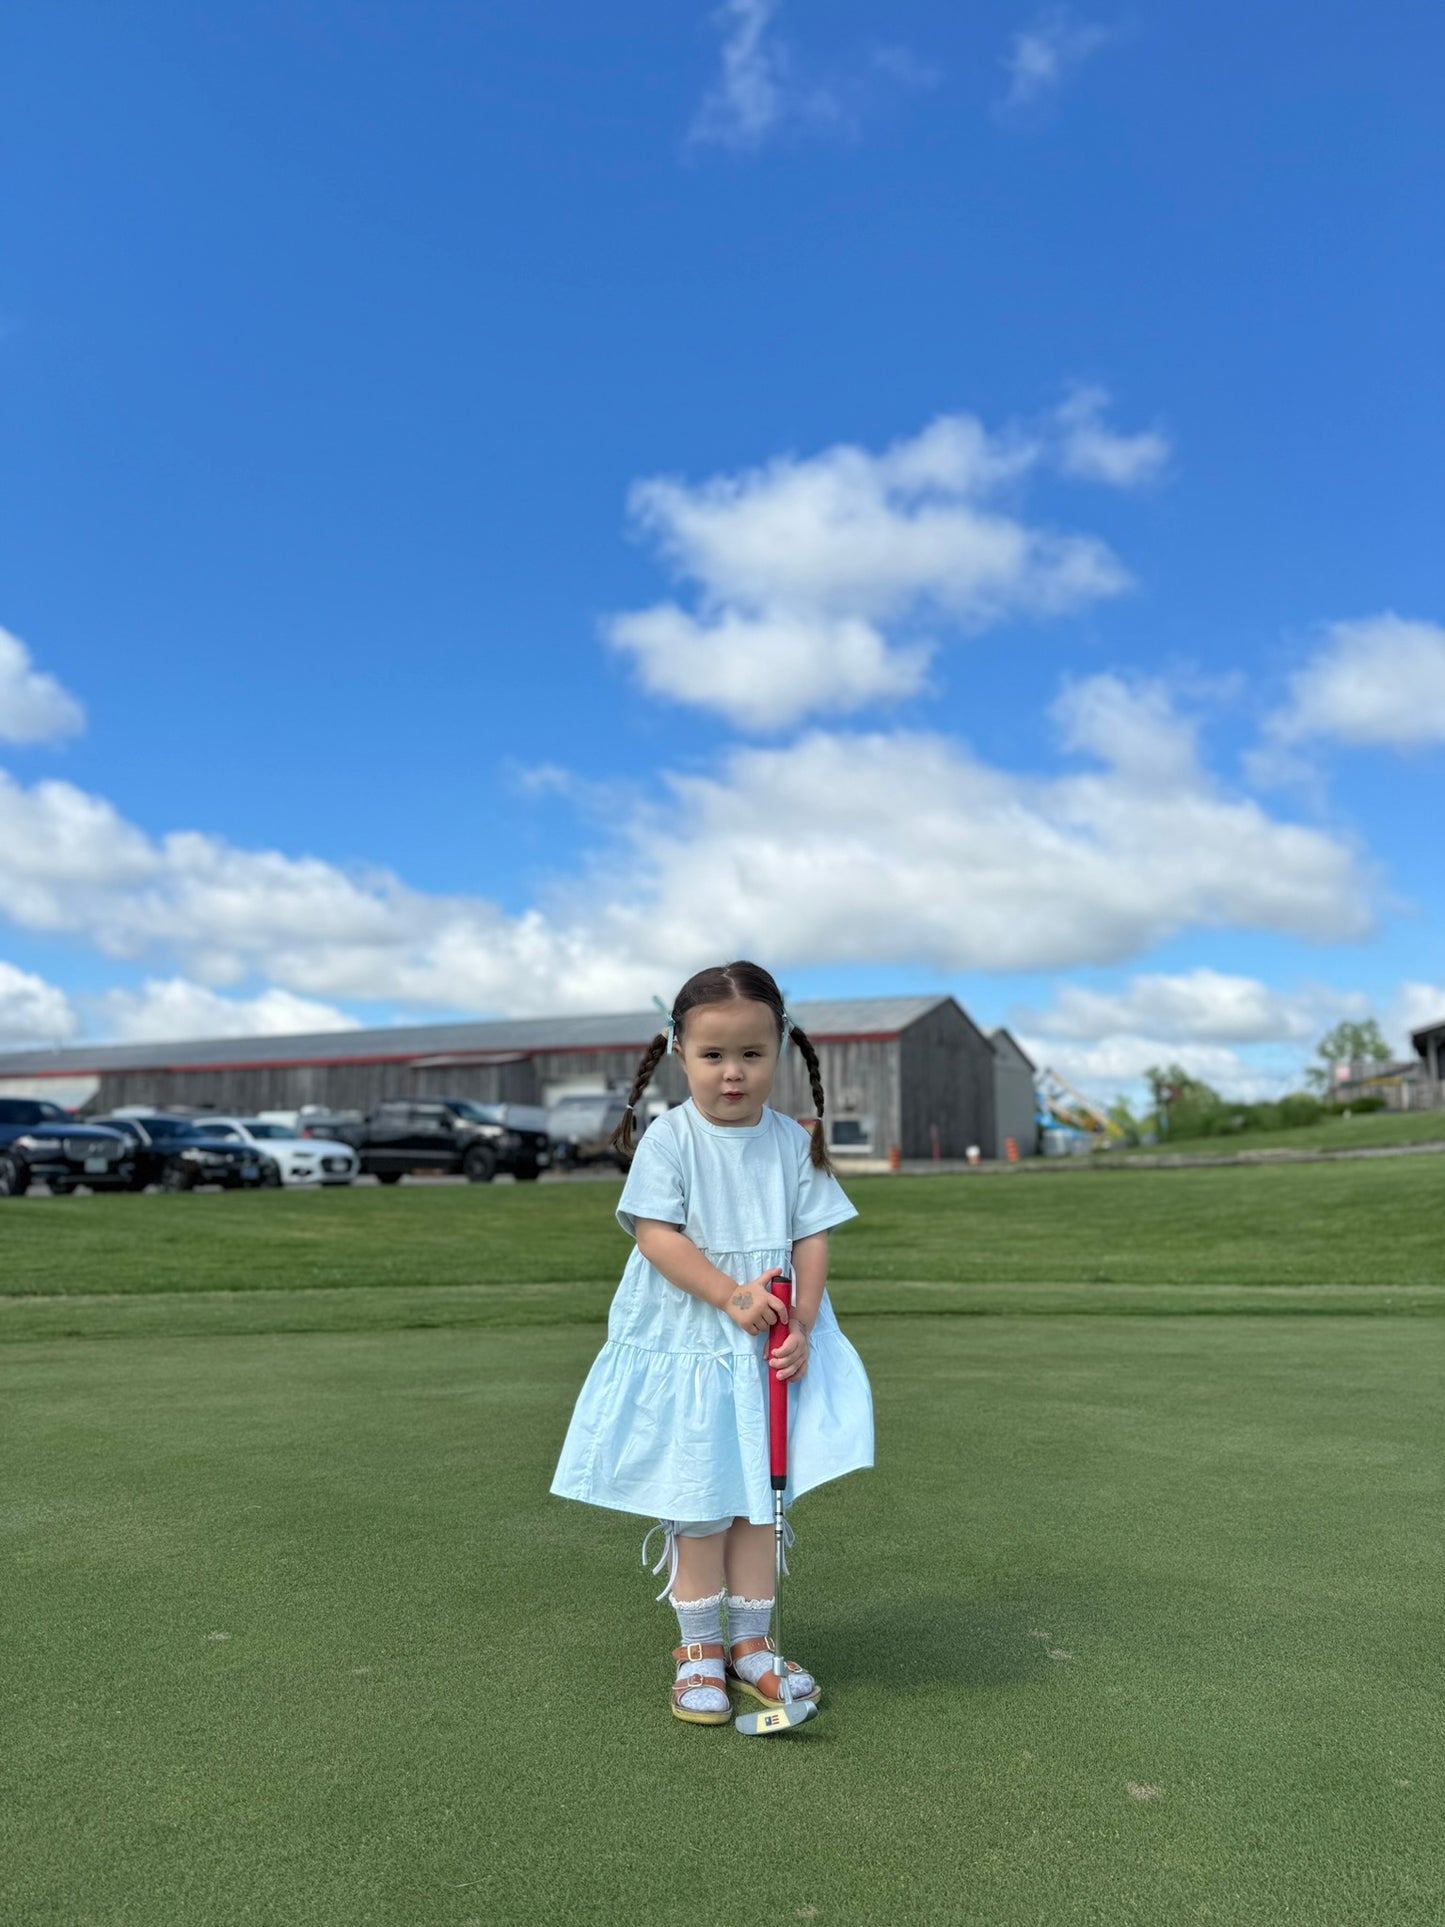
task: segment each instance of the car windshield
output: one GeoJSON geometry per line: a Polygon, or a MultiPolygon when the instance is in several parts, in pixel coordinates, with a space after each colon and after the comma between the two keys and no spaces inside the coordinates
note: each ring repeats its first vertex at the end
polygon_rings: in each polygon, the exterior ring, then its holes
{"type": "Polygon", "coordinates": [[[165,1116],[147,1117],[136,1120],[151,1138],[178,1139],[194,1139],[204,1135],[204,1131],[191,1120],[165,1116]]]}
{"type": "Polygon", "coordinates": [[[13,1125],[30,1125],[68,1121],[66,1114],[56,1106],[39,1101],[11,1099],[0,1099],[0,1124],[13,1125]]]}
{"type": "Polygon", "coordinates": [[[245,1120],[239,1127],[256,1139],[289,1139],[294,1137],[295,1133],[278,1124],[259,1121],[245,1120]]]}
{"type": "Polygon", "coordinates": [[[460,1116],[471,1121],[492,1124],[502,1123],[502,1107],[484,1105],[461,1100],[451,1102],[450,1108],[460,1116]]]}

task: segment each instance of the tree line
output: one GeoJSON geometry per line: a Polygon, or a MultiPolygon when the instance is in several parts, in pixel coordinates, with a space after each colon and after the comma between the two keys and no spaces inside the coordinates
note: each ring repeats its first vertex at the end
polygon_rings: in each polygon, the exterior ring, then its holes
{"type": "Polygon", "coordinates": [[[1107,1114],[1128,1142],[1216,1136],[1314,1125],[1330,1115],[1365,1113],[1385,1108],[1384,1097],[1366,1096],[1344,1104],[1330,1099],[1341,1065],[1382,1065],[1393,1057],[1376,1019],[1340,1022],[1327,1032],[1316,1047],[1316,1061],[1304,1072],[1307,1089],[1272,1100],[1250,1103],[1229,1099],[1176,1063],[1152,1066],[1143,1075],[1150,1089],[1151,1109],[1138,1116],[1124,1098],[1118,1098],[1107,1114]]]}

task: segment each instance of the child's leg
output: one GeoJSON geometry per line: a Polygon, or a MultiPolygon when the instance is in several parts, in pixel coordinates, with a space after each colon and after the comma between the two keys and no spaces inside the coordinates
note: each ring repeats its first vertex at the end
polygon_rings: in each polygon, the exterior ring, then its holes
{"type": "MultiPolygon", "coordinates": [[[[724,1559],[728,1598],[728,1635],[730,1646],[768,1634],[775,1594],[775,1540],[772,1526],[756,1526],[741,1518],[734,1521],[726,1536],[724,1559]]],[[[773,1669],[774,1656],[765,1649],[732,1660],[735,1673],[752,1685],[773,1669]]],[[[800,1670],[788,1674],[793,1692],[801,1697],[813,1693],[816,1683],[811,1675],[800,1670]]]]}
{"type": "Polygon", "coordinates": [[[676,1529],[676,1569],[671,1588],[671,1596],[674,1604],[680,1599],[698,1599],[723,1592],[725,1582],[724,1541],[730,1536],[728,1521],[708,1521],[695,1524],[680,1523],[676,1529]]]}
{"type": "Polygon", "coordinates": [[[772,1525],[753,1525],[745,1518],[734,1519],[726,1535],[723,1565],[729,1594],[772,1601],[775,1581],[775,1554],[774,1531],[772,1525]]]}
{"type": "Polygon", "coordinates": [[[724,1570],[724,1544],[728,1521],[716,1520],[690,1524],[682,1522],[675,1527],[676,1569],[670,1596],[677,1615],[681,1648],[714,1648],[712,1654],[683,1658],[678,1665],[677,1679],[705,1677],[709,1684],[694,1686],[677,1696],[677,1705],[686,1712],[697,1714],[725,1714],[730,1710],[722,1651],[722,1605],[725,1595],[724,1570]]]}

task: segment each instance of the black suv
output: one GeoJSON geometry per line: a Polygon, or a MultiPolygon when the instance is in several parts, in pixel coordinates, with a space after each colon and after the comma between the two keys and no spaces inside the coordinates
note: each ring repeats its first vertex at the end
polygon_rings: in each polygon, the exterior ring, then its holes
{"type": "Polygon", "coordinates": [[[209,1136],[202,1125],[190,1118],[158,1113],[141,1116],[119,1116],[96,1120],[129,1137],[135,1169],[134,1189],[157,1182],[164,1191],[185,1192],[205,1183],[232,1188],[250,1188],[281,1183],[281,1174],[274,1160],[264,1157],[255,1146],[209,1136]]]}
{"type": "Polygon", "coordinates": [[[95,1190],[134,1189],[135,1170],[130,1140],[120,1131],[77,1120],[59,1106],[44,1101],[0,1098],[0,1197],[23,1195],[34,1181],[45,1181],[53,1195],[69,1195],[81,1184],[95,1190]]]}

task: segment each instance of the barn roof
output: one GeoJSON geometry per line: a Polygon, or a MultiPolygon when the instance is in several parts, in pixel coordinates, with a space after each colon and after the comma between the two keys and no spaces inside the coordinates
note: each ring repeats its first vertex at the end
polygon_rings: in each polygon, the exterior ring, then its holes
{"type": "MultiPolygon", "coordinates": [[[[658,1011],[547,1017],[335,1031],[307,1034],[81,1046],[42,1052],[0,1053],[0,1078],[95,1075],[130,1070],[177,1070],[411,1060],[415,1058],[645,1048],[662,1023],[658,1011]]],[[[800,1024],[816,1042],[892,1038],[949,998],[931,996],[802,1001],[793,1008],[800,1024]]]]}

